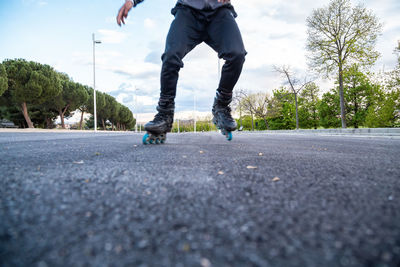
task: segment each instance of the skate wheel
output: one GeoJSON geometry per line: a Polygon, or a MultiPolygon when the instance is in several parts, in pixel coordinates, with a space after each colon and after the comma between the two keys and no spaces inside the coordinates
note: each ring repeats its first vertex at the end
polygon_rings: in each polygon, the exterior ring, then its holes
{"type": "Polygon", "coordinates": [[[231,141],[233,137],[231,132],[227,132],[225,135],[227,140],[230,141],[231,141]]]}
{"type": "Polygon", "coordinates": [[[166,133],[162,134],[159,136],[160,143],[163,144],[165,143],[166,139],[166,133]]]}
{"type": "Polygon", "coordinates": [[[155,144],[160,144],[161,143],[159,138],[156,138],[155,140],[155,144]]]}
{"type": "Polygon", "coordinates": [[[143,136],[142,141],[144,145],[146,145],[150,143],[149,140],[150,142],[150,138],[148,133],[147,133],[143,136]]]}

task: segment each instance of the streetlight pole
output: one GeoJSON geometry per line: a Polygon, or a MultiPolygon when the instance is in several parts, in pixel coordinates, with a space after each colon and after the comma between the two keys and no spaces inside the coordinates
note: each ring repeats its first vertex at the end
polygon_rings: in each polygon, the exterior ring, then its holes
{"type": "Polygon", "coordinates": [[[136,134],[138,131],[137,127],[138,123],[138,112],[137,103],[137,99],[138,95],[137,92],[139,89],[135,87],[135,105],[136,117],[135,130],[136,134]]]}
{"type": "Polygon", "coordinates": [[[96,94],[95,74],[95,44],[99,44],[102,42],[98,40],[95,40],[95,35],[93,32],[92,36],[93,48],[93,81],[94,99],[94,131],[97,132],[97,119],[96,94]]]}
{"type": "Polygon", "coordinates": [[[196,133],[196,99],[195,90],[194,92],[194,108],[193,112],[194,120],[194,133],[196,133]]]}

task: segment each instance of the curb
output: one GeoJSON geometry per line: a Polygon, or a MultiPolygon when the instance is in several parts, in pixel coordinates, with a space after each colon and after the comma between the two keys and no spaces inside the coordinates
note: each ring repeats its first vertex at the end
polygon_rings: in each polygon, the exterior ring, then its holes
{"type": "Polygon", "coordinates": [[[349,135],[372,136],[396,136],[400,137],[400,128],[368,128],[346,129],[339,128],[335,129],[325,129],[309,130],[305,129],[295,130],[281,130],[259,131],[247,131],[250,133],[267,133],[288,134],[310,134],[325,135],[323,134],[330,135],[349,135]]]}

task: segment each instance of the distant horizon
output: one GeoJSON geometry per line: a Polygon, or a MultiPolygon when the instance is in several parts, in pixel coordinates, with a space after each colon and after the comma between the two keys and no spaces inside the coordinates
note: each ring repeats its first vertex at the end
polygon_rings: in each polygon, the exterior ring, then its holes
{"type": "MultiPolygon", "coordinates": [[[[193,118],[193,111],[179,111],[174,113],[174,120],[192,120],[193,118]]],[[[153,118],[156,113],[156,111],[152,112],[144,113],[138,113],[138,117],[139,119],[137,122],[141,124],[144,124],[153,119],[153,118]]],[[[68,118],[69,119],[65,118],[65,124],[72,125],[80,122],[81,112],[77,110],[72,117],[68,118]]],[[[211,111],[207,111],[203,112],[199,111],[196,111],[196,119],[199,120],[205,120],[208,115],[211,119],[212,114],[211,111]]],[[[90,118],[91,114],[89,113],[85,113],[84,115],[84,119],[90,118]]],[[[55,121],[56,124],[60,124],[61,122],[59,115],[55,121]]],[[[238,117],[234,115],[237,113],[233,113],[233,117],[238,117]]],[[[136,113],[133,114],[136,120],[136,113]]]]}

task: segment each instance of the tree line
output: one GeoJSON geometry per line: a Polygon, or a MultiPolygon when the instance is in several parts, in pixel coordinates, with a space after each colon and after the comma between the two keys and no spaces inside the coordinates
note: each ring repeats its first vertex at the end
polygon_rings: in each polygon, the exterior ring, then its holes
{"type": "MultiPolygon", "coordinates": [[[[21,59],[6,59],[0,65],[0,118],[5,118],[22,128],[32,128],[36,127],[45,128],[53,128],[55,120],[59,116],[61,120],[61,126],[65,129],[65,118],[72,116],[75,111],[79,110],[81,113],[79,128],[83,129],[83,123],[84,113],[94,114],[94,108],[93,104],[94,96],[94,91],[91,87],[75,82],[66,74],[55,71],[51,66],[21,59]]],[[[131,111],[125,106],[116,101],[116,99],[108,94],[96,91],[96,103],[98,122],[97,127],[101,127],[105,130],[109,124],[112,130],[125,130],[134,128],[136,122],[131,111]]]]}
{"type": "Polygon", "coordinates": [[[273,129],[317,128],[348,127],[400,127],[399,115],[400,111],[400,42],[395,50],[398,62],[395,69],[387,73],[374,74],[368,71],[380,56],[375,47],[377,39],[382,29],[382,25],[374,14],[361,4],[352,7],[350,0],[331,0],[326,7],[315,9],[306,21],[308,38],[306,45],[308,53],[308,63],[311,70],[326,78],[331,77],[337,81],[335,87],[319,97],[320,88],[310,79],[301,80],[291,71],[289,66],[274,66],[275,71],[282,75],[288,86],[274,90],[272,97],[267,93],[255,93],[251,94],[243,90],[239,90],[236,94],[236,106],[241,118],[239,124],[244,122],[245,128],[273,129]]]}
{"type": "MultiPolygon", "coordinates": [[[[322,94],[318,85],[309,79],[300,80],[288,66],[274,67],[287,81],[288,86],[282,86],[271,93],[265,92],[251,93],[245,90],[235,90],[233,105],[236,112],[240,117],[236,120],[241,130],[285,130],[298,129],[339,128],[342,124],[341,116],[339,86],[338,82],[331,90],[322,94]]],[[[353,128],[366,127],[370,128],[385,127],[400,127],[400,44],[395,50],[398,62],[395,69],[385,73],[364,73],[359,65],[354,64],[343,70],[343,87],[346,119],[346,125],[353,128]]],[[[197,122],[197,131],[204,131],[215,130],[211,122],[211,118],[197,122]]],[[[193,121],[180,121],[180,131],[193,131],[193,121]]],[[[175,123],[172,131],[177,132],[177,123],[175,123]]]]}
{"type": "MultiPolygon", "coordinates": [[[[315,82],[308,82],[297,91],[287,87],[282,87],[273,91],[272,95],[266,92],[252,93],[241,90],[236,91],[235,100],[235,107],[240,116],[238,124],[249,130],[253,129],[264,130],[292,129],[301,128],[307,129],[328,128],[338,128],[342,126],[340,103],[339,84],[320,96],[320,89],[315,82]]],[[[396,69],[387,73],[363,73],[357,64],[351,66],[343,71],[343,92],[346,118],[345,116],[346,125],[354,128],[365,127],[400,127],[400,57],[396,69]]],[[[395,50],[400,52],[400,47],[395,50]]]]}

